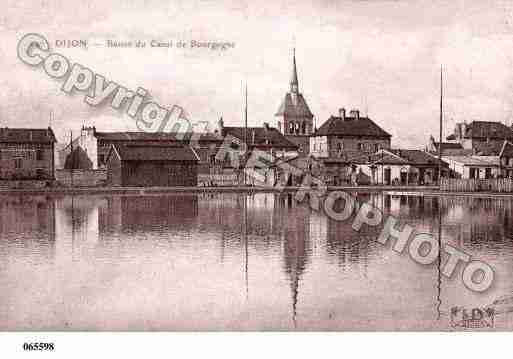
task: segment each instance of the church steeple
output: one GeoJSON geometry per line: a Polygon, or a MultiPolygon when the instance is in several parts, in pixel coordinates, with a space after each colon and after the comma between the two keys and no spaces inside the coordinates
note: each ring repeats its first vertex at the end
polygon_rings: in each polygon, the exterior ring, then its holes
{"type": "Polygon", "coordinates": [[[296,66],[295,51],[295,47],[293,50],[293,63],[292,74],[290,84],[291,93],[298,93],[298,79],[296,66]]]}
{"type": "Polygon", "coordinates": [[[300,152],[307,154],[309,153],[309,137],[313,132],[313,115],[308,106],[304,96],[300,93],[295,53],[295,48],[294,46],[292,60],[292,71],[289,84],[291,89],[285,95],[278,110],[275,115],[276,119],[276,127],[292,142],[298,146],[300,152]]]}

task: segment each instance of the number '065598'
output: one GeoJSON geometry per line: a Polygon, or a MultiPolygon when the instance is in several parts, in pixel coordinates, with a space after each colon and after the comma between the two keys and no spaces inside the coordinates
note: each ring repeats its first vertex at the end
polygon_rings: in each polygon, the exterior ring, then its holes
{"type": "Polygon", "coordinates": [[[23,350],[26,351],[52,351],[56,348],[55,347],[54,343],[40,343],[37,342],[33,343],[24,343],[23,346],[23,350]]]}

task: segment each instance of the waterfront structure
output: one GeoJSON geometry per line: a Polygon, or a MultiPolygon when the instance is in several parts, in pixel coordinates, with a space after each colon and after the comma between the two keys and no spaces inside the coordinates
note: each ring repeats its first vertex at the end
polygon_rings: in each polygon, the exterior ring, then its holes
{"type": "Polygon", "coordinates": [[[54,180],[54,151],[56,140],[53,130],[49,127],[45,129],[23,128],[11,128],[5,127],[0,129],[0,180],[54,180]]]}
{"type": "MultiPolygon", "coordinates": [[[[83,159],[86,154],[91,164],[91,169],[106,168],[106,161],[112,145],[145,145],[149,146],[154,145],[181,145],[193,147],[200,158],[198,165],[200,172],[208,172],[210,167],[215,162],[215,156],[219,147],[223,141],[219,134],[206,132],[202,133],[184,132],[185,133],[171,132],[103,132],[97,131],[95,127],[82,127],[81,133],[69,144],[59,152],[59,161],[60,167],[65,168],[66,160],[72,151],[80,151],[81,163],[87,164],[88,162],[83,159]]],[[[90,169],[86,167],[80,169],[90,169]]],[[[73,155],[77,157],[80,155],[73,155]]]]}
{"type": "Polygon", "coordinates": [[[455,177],[465,179],[489,179],[497,177],[500,175],[500,165],[499,156],[483,156],[473,155],[469,156],[455,155],[451,155],[447,156],[443,156],[442,159],[449,164],[451,171],[455,177]]]}
{"type": "MultiPolygon", "coordinates": [[[[372,184],[397,185],[424,185],[435,184],[438,177],[439,159],[432,155],[422,150],[403,149],[382,149],[370,156],[368,162],[358,166],[366,174],[370,177],[372,184]]],[[[443,176],[447,177],[449,173],[449,164],[442,160],[441,165],[443,176]]]]}
{"type": "Polygon", "coordinates": [[[470,123],[462,122],[456,124],[453,134],[448,136],[447,140],[455,143],[459,143],[464,149],[471,150],[473,155],[498,156],[503,144],[504,140],[513,141],[513,132],[511,128],[499,122],[487,121],[474,121],[470,123]]]}
{"type": "Polygon", "coordinates": [[[148,145],[134,144],[120,145],[112,145],[107,158],[107,184],[114,186],[139,186],[143,187],[160,186],[196,186],[198,181],[198,167],[199,157],[196,153],[190,146],[176,145],[148,145]]]}
{"type": "Polygon", "coordinates": [[[384,130],[368,117],[360,116],[359,110],[352,110],[348,115],[343,107],[339,111],[338,116],[331,116],[310,138],[310,154],[319,158],[343,158],[346,153],[353,152],[359,152],[362,154],[370,154],[374,153],[380,149],[389,149],[391,142],[391,135],[384,130]]]}
{"type": "Polygon", "coordinates": [[[223,167],[223,174],[235,170],[237,178],[237,182],[241,184],[260,185],[273,185],[277,182],[279,174],[273,165],[280,161],[294,158],[298,156],[298,146],[287,138],[275,128],[271,127],[268,123],[264,123],[262,127],[244,127],[224,126],[222,119],[219,122],[219,132],[224,139],[229,140],[222,145],[231,147],[229,149],[225,148],[220,149],[216,158],[217,162],[223,167]],[[255,150],[265,152],[271,155],[270,159],[259,158],[254,165],[250,165],[248,161],[251,157],[255,150]],[[267,161],[269,163],[262,164],[263,161],[267,161]],[[242,168],[245,169],[243,174],[242,168]]]}
{"type": "Polygon", "coordinates": [[[307,154],[310,152],[310,144],[309,137],[314,131],[313,118],[314,116],[309,107],[303,95],[299,90],[299,84],[296,64],[295,49],[293,55],[292,73],[290,81],[290,90],[285,95],[275,115],[276,119],[276,127],[286,138],[297,146],[300,153],[307,154]]]}
{"type": "Polygon", "coordinates": [[[245,139],[247,139],[247,152],[250,153],[255,149],[269,153],[275,158],[279,158],[286,157],[290,158],[298,155],[298,145],[297,145],[275,128],[271,127],[268,123],[264,123],[262,127],[243,127],[225,126],[222,118],[219,122],[219,132],[222,138],[230,136],[234,146],[242,149],[245,139]]]}
{"type": "Polygon", "coordinates": [[[368,117],[360,116],[359,110],[353,110],[347,115],[345,108],[340,108],[338,116],[332,116],[315,131],[310,138],[310,155],[323,162],[325,177],[328,184],[335,185],[356,184],[359,178],[360,183],[369,182],[368,175],[361,171],[359,165],[369,164],[369,156],[381,149],[389,149],[391,144],[391,135],[384,130],[368,117]]]}
{"type": "Polygon", "coordinates": [[[506,177],[513,178],[513,143],[508,141],[504,141],[501,151],[499,155],[500,163],[500,172],[502,177],[506,177]]]}

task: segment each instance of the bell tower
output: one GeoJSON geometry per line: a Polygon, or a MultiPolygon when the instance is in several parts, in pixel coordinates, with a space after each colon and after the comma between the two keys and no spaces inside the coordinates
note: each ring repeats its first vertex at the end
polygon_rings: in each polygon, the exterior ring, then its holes
{"type": "Polygon", "coordinates": [[[289,85],[290,85],[289,93],[287,92],[275,116],[277,121],[276,126],[285,137],[300,147],[300,151],[304,154],[309,154],[309,137],[313,132],[313,115],[299,89],[295,51],[294,47],[292,61],[292,72],[289,85]]]}

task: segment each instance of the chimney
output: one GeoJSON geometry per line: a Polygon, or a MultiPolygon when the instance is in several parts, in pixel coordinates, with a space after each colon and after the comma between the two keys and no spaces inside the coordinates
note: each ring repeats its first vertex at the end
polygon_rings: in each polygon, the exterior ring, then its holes
{"type": "Polygon", "coordinates": [[[347,119],[346,118],[346,112],[345,108],[340,108],[339,111],[339,117],[343,120],[347,119]]]}
{"type": "Polygon", "coordinates": [[[355,118],[353,119],[359,120],[359,110],[354,109],[350,111],[350,117],[355,118]]]}
{"type": "Polygon", "coordinates": [[[281,132],[282,132],[282,126],[281,121],[278,121],[277,123],[278,131],[281,132]]]}
{"type": "Polygon", "coordinates": [[[265,122],[263,124],[264,128],[266,131],[269,130],[269,123],[265,122]]]}
{"type": "Polygon", "coordinates": [[[222,137],[223,134],[224,124],[224,122],[222,116],[221,116],[218,122],[218,130],[222,137]]]}

